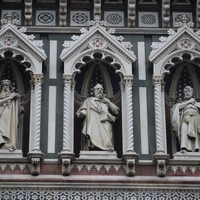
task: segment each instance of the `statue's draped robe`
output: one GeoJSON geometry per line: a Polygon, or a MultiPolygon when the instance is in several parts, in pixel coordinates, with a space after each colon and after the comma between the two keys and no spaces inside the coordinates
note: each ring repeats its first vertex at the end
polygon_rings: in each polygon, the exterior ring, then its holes
{"type": "Polygon", "coordinates": [[[172,124],[172,129],[176,134],[179,140],[180,146],[181,149],[185,149],[188,151],[199,151],[200,147],[200,115],[199,111],[200,107],[200,103],[196,102],[193,106],[193,104],[189,104],[186,106],[181,110],[180,109],[180,103],[178,103],[173,107],[172,112],[172,116],[171,120],[172,124]]]}
{"type": "Polygon", "coordinates": [[[18,100],[9,100],[6,102],[2,104],[4,105],[0,106],[0,144],[6,143],[6,147],[16,149],[17,127],[18,129],[18,100]]]}
{"type": "MultiPolygon", "coordinates": [[[[85,136],[89,136],[91,144],[87,144],[87,147],[97,147],[103,150],[108,150],[113,149],[113,141],[112,143],[113,137],[112,124],[115,120],[115,117],[109,112],[108,107],[105,103],[101,103],[98,98],[94,97],[90,97],[92,98],[87,98],[79,109],[76,114],[79,116],[80,115],[80,111],[84,109],[85,111],[86,109],[87,113],[84,119],[83,124],[82,132],[85,136]]],[[[86,147],[85,150],[89,150],[86,147]]]]}

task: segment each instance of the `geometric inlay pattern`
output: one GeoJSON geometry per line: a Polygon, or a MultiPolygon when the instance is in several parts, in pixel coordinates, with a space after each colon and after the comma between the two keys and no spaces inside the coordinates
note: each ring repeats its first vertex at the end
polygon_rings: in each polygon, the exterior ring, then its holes
{"type": "Polygon", "coordinates": [[[104,12],[104,19],[106,22],[106,24],[104,25],[109,26],[119,26],[117,27],[122,26],[124,26],[124,12],[104,12]]]}
{"type": "Polygon", "coordinates": [[[190,21],[188,22],[193,22],[193,20],[192,13],[190,12],[173,12],[172,16],[173,18],[173,27],[178,27],[177,23],[181,21],[182,17],[182,15],[186,15],[184,16],[190,21]]]}
{"type": "Polygon", "coordinates": [[[89,26],[90,16],[90,12],[86,11],[70,11],[70,25],[73,26],[89,26]]]}
{"type": "Polygon", "coordinates": [[[8,12],[10,12],[13,18],[13,19],[18,20],[18,21],[17,25],[21,25],[21,10],[2,10],[2,15],[1,19],[6,19],[6,14],[7,16],[8,12]]]}
{"type": "Polygon", "coordinates": [[[76,13],[76,14],[72,16],[72,21],[73,19],[74,23],[81,24],[83,24],[87,22],[88,20],[87,14],[86,16],[84,13],[76,13]]]}
{"type": "Polygon", "coordinates": [[[139,0],[139,3],[137,4],[158,4],[156,0],[139,0]]]}
{"type": "Polygon", "coordinates": [[[46,11],[42,10],[44,11],[36,11],[36,25],[51,26],[55,26],[56,19],[55,18],[55,11],[46,11]]]}
{"type": "Polygon", "coordinates": [[[156,12],[139,12],[139,27],[158,27],[159,23],[158,22],[158,13],[156,12]]]}
{"type": "Polygon", "coordinates": [[[172,4],[173,5],[191,5],[191,2],[188,0],[174,0],[172,4]]]}
{"type": "Polygon", "coordinates": [[[175,199],[188,200],[199,200],[199,190],[191,190],[193,191],[187,190],[154,190],[146,189],[142,190],[132,189],[94,189],[58,189],[48,188],[38,189],[30,188],[32,189],[21,188],[17,189],[9,188],[2,188],[0,191],[0,200],[25,200],[23,199],[32,200],[70,200],[92,200],[96,199],[101,200],[117,200],[132,199],[136,200],[139,199],[158,200],[162,199],[163,200],[175,199]]]}

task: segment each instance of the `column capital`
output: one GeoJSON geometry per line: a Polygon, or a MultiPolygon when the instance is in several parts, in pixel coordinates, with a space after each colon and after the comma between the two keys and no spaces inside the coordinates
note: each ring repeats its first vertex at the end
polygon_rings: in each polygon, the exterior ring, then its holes
{"type": "Polygon", "coordinates": [[[69,74],[64,74],[63,76],[63,80],[64,86],[66,84],[70,84],[72,90],[73,89],[74,89],[76,81],[75,83],[73,75],[69,74]]]}
{"type": "Polygon", "coordinates": [[[71,83],[73,79],[73,76],[70,74],[64,74],[63,77],[63,81],[64,85],[66,83],[71,83]]]}
{"type": "Polygon", "coordinates": [[[43,74],[34,74],[33,77],[33,82],[36,83],[37,82],[42,83],[43,81],[43,74]]]}
{"type": "Polygon", "coordinates": [[[157,83],[158,84],[163,85],[164,81],[163,80],[163,76],[156,76],[154,75],[152,80],[153,82],[154,87],[157,83]]]}
{"type": "Polygon", "coordinates": [[[124,76],[123,80],[124,84],[129,84],[133,85],[133,81],[134,81],[133,75],[127,75],[129,76],[124,76]]]}

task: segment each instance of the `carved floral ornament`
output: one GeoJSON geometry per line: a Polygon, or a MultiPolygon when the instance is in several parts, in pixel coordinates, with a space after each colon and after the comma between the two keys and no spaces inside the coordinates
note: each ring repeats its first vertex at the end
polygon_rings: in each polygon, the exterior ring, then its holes
{"type": "Polygon", "coordinates": [[[191,40],[187,38],[180,40],[177,44],[177,46],[181,49],[186,50],[190,50],[194,49],[195,45],[195,43],[191,40]]]}
{"type": "MultiPolygon", "coordinates": [[[[123,42],[124,38],[121,36],[117,36],[117,37],[113,35],[115,33],[115,29],[112,28],[108,30],[106,30],[104,21],[100,21],[100,17],[101,16],[97,15],[94,20],[90,21],[90,24],[91,26],[88,31],[87,29],[83,28],[80,29],[81,35],[77,36],[78,35],[74,35],[71,37],[74,42],[73,47],[75,43],[81,43],[80,41],[84,39],[85,38],[87,38],[89,42],[89,46],[94,49],[100,49],[105,48],[110,39],[114,40],[114,42],[118,41],[121,45],[122,46],[129,51],[131,51],[131,48],[132,46],[130,42],[123,42]],[[94,35],[94,38],[89,38],[92,34],[91,32],[97,27],[101,30],[96,31],[94,35]],[[102,31],[104,32],[102,35],[102,31]],[[105,35],[106,33],[106,37],[105,35]],[[109,40],[108,38],[109,36],[109,40]]],[[[64,47],[64,48],[68,49],[72,48],[72,42],[70,41],[65,41],[63,45],[64,47]]]]}
{"type": "Polygon", "coordinates": [[[175,64],[171,61],[174,57],[178,57],[181,61],[183,59],[182,57],[184,53],[190,54],[191,59],[198,56],[199,58],[199,54],[200,48],[199,49],[200,37],[200,31],[195,32],[192,28],[193,24],[183,15],[182,20],[178,23],[179,27],[176,31],[172,29],[169,29],[168,32],[169,36],[167,37],[162,36],[159,38],[160,42],[153,42],[151,46],[152,50],[149,57],[150,62],[154,63],[154,75],[162,75],[168,72],[165,68],[166,65],[173,65],[175,64]]]}
{"type": "Polygon", "coordinates": [[[18,42],[14,37],[10,36],[6,36],[2,38],[1,38],[0,42],[1,46],[6,47],[16,47],[18,44],[18,42]]]}
{"type": "Polygon", "coordinates": [[[43,41],[34,41],[35,37],[33,34],[29,35],[25,34],[27,29],[28,28],[22,27],[19,30],[17,26],[16,27],[17,21],[13,19],[13,15],[9,12],[1,22],[2,26],[0,32],[0,51],[1,57],[5,57],[5,52],[7,51],[11,51],[13,55],[12,56],[13,58],[19,55],[23,56],[24,59],[20,61],[23,63],[25,62],[30,63],[31,68],[26,69],[31,71],[35,74],[41,74],[42,72],[41,65],[42,67],[42,61],[46,60],[46,55],[43,49],[43,41]]]}
{"type": "Polygon", "coordinates": [[[106,46],[106,42],[101,38],[95,37],[97,38],[92,39],[89,43],[90,47],[95,48],[93,49],[98,48],[104,48],[106,46]]]}

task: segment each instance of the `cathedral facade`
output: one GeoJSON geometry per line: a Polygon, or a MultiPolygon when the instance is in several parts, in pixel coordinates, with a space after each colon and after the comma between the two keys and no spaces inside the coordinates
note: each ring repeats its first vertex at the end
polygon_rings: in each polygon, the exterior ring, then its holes
{"type": "Polygon", "coordinates": [[[0,199],[16,200],[21,199],[59,199],[189,199],[199,199],[200,151],[200,20],[200,0],[182,0],[48,0],[0,0],[0,14],[1,18],[0,37],[0,188],[0,199]]]}

